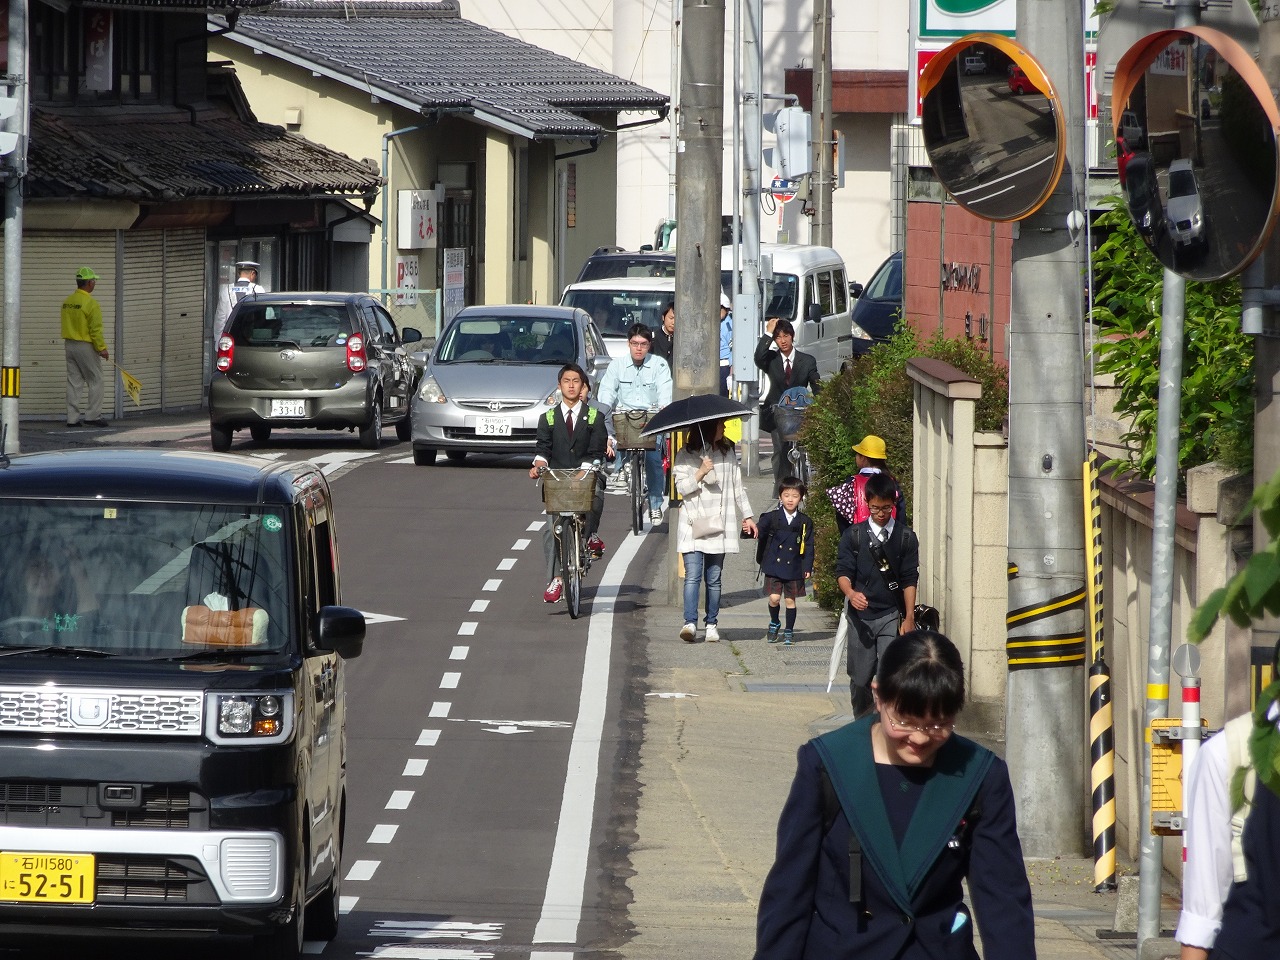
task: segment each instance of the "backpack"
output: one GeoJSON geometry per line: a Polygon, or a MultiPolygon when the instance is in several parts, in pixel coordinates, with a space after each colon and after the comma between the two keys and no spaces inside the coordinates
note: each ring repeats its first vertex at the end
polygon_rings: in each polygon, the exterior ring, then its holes
{"type": "Polygon", "coordinates": [[[1245,822],[1252,804],[1257,782],[1257,773],[1252,764],[1249,751],[1249,740],[1254,724],[1253,713],[1246,713],[1227,722],[1222,730],[1226,739],[1228,770],[1233,771],[1230,785],[1232,798],[1238,795],[1242,798],[1238,806],[1233,805],[1231,820],[1231,851],[1234,880],[1241,883],[1247,879],[1247,868],[1243,850],[1242,839],[1245,822]],[[1236,793],[1237,781],[1240,793],[1236,793]]]}

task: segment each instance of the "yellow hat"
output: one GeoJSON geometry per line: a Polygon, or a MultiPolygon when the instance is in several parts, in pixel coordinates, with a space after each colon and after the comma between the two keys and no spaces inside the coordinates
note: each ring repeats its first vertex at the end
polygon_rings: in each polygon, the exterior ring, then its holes
{"type": "Polygon", "coordinates": [[[880,437],[873,435],[866,435],[860,443],[851,447],[854,452],[875,460],[886,460],[886,449],[885,442],[880,437]]]}
{"type": "Polygon", "coordinates": [[[79,280],[95,280],[100,278],[90,267],[80,267],[76,273],[76,278],[79,280]]]}

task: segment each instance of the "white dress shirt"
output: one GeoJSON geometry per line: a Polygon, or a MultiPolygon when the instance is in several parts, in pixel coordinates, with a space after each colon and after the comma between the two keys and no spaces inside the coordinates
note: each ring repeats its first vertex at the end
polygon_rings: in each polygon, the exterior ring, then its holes
{"type": "Polygon", "coordinates": [[[1211,949],[1221,926],[1223,905],[1233,880],[1231,810],[1229,791],[1228,753],[1225,733],[1219,732],[1201,745],[1185,779],[1184,792],[1187,856],[1182,879],[1182,908],[1175,938],[1180,944],[1211,949]]]}

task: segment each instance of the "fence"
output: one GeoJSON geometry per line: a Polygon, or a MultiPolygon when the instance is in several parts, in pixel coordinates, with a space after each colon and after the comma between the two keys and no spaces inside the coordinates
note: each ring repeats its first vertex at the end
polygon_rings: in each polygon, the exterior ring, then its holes
{"type": "Polygon", "coordinates": [[[443,310],[443,291],[438,288],[370,288],[369,293],[380,298],[395,322],[398,329],[403,330],[406,326],[418,329],[426,340],[434,341],[438,337],[445,321],[443,310]]]}

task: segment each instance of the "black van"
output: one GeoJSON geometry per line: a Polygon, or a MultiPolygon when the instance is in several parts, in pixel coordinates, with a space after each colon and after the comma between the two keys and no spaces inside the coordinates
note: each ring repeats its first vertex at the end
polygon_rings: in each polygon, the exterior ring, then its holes
{"type": "Polygon", "coordinates": [[[310,463],[272,463],[210,454],[143,450],[85,450],[0,458],[0,929],[3,933],[148,932],[249,934],[260,956],[296,958],[304,941],[336,936],[346,795],[344,659],[360,654],[365,630],[361,612],[341,606],[333,503],[323,474],[310,463]]]}

